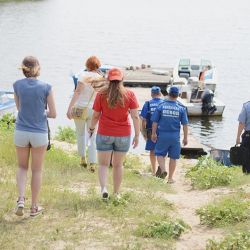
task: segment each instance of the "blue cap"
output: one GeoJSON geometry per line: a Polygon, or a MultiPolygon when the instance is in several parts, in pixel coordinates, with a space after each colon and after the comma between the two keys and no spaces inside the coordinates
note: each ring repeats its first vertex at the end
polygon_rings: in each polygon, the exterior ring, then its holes
{"type": "Polygon", "coordinates": [[[151,89],[151,93],[154,94],[159,94],[161,91],[160,87],[156,86],[153,86],[151,89]]]}
{"type": "Polygon", "coordinates": [[[179,88],[175,86],[172,86],[169,90],[169,94],[171,95],[178,96],[179,94],[179,88]]]}

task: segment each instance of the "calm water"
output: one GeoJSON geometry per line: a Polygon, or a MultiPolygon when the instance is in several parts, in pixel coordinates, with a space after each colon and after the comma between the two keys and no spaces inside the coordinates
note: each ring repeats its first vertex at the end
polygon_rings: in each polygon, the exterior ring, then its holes
{"type": "Polygon", "coordinates": [[[209,0],[207,5],[198,0],[177,0],[173,1],[165,0],[147,1],[121,0],[91,1],[73,0],[69,1],[55,0],[45,1],[16,1],[0,2],[0,88],[11,88],[13,81],[23,76],[17,69],[23,57],[27,55],[34,55],[38,57],[42,66],[41,79],[51,82],[54,88],[58,112],[58,118],[50,123],[54,130],[59,125],[68,125],[73,126],[73,122],[66,119],[65,115],[73,85],[69,77],[69,72],[79,70],[88,56],[95,54],[101,58],[102,62],[117,65],[138,65],[145,63],[154,66],[174,66],[180,57],[203,58],[210,58],[216,66],[219,76],[219,83],[217,89],[217,96],[227,105],[222,119],[192,119],[191,124],[193,131],[202,142],[220,148],[226,148],[234,144],[236,134],[237,120],[242,104],[250,99],[249,83],[250,75],[250,4],[248,0],[233,1],[223,0],[209,0]]]}

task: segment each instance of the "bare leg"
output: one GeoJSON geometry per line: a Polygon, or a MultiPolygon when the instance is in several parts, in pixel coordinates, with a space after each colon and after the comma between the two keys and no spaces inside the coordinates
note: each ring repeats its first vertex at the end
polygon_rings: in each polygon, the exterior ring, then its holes
{"type": "Polygon", "coordinates": [[[169,164],[169,174],[168,178],[169,180],[173,180],[173,175],[175,171],[176,167],[176,162],[178,162],[174,159],[171,159],[170,157],[169,164]]]}
{"type": "Polygon", "coordinates": [[[113,179],[114,193],[119,193],[120,188],[122,180],[123,172],[123,162],[126,155],[126,152],[114,152],[112,161],[113,169],[113,179]]]}
{"type": "Polygon", "coordinates": [[[27,174],[29,162],[30,148],[28,147],[16,147],[16,151],[17,157],[18,166],[16,178],[17,182],[18,192],[19,199],[24,200],[25,194],[25,189],[27,177],[27,174]]]}
{"type": "Polygon", "coordinates": [[[150,150],[150,159],[152,170],[152,174],[155,175],[157,169],[156,168],[156,157],[154,153],[154,150],[150,150]]]}
{"type": "Polygon", "coordinates": [[[38,195],[41,187],[42,173],[42,166],[44,159],[45,154],[47,146],[41,146],[43,147],[31,148],[32,163],[31,161],[32,178],[31,181],[32,200],[32,208],[37,205],[38,195]]]}
{"type": "Polygon", "coordinates": [[[161,156],[157,156],[157,160],[159,165],[161,169],[161,171],[162,173],[166,171],[165,161],[165,157],[161,156]]]}
{"type": "Polygon", "coordinates": [[[111,155],[112,151],[98,151],[98,159],[99,167],[98,172],[100,185],[102,191],[105,187],[106,188],[107,183],[108,167],[110,163],[111,155]]]}

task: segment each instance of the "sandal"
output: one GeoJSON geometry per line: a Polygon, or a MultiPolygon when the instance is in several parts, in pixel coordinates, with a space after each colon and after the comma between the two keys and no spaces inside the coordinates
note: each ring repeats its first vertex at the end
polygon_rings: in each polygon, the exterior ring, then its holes
{"type": "Polygon", "coordinates": [[[80,165],[84,167],[84,168],[88,168],[87,167],[86,159],[83,157],[81,157],[80,165]]]}
{"type": "Polygon", "coordinates": [[[170,184],[172,184],[176,182],[172,179],[168,179],[167,183],[170,184]]]}
{"type": "Polygon", "coordinates": [[[15,212],[16,215],[19,216],[23,216],[24,214],[24,208],[25,198],[23,197],[19,197],[17,201],[17,206],[15,212]]]}
{"type": "Polygon", "coordinates": [[[38,206],[34,206],[30,208],[30,216],[33,217],[34,217],[40,214],[44,211],[44,208],[38,206]]]}
{"type": "Polygon", "coordinates": [[[94,173],[96,168],[95,164],[94,163],[90,163],[90,170],[89,168],[90,172],[94,173]]]}

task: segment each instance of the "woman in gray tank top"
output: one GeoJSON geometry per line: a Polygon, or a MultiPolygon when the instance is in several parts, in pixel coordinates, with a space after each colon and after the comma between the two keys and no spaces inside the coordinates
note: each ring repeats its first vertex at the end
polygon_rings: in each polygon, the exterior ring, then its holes
{"type": "Polygon", "coordinates": [[[25,188],[30,155],[31,155],[31,169],[32,173],[31,186],[31,190],[32,194],[30,216],[35,216],[42,212],[43,208],[38,206],[38,195],[41,187],[42,171],[42,167],[46,150],[48,143],[48,133],[47,118],[56,118],[56,113],[53,95],[50,85],[37,79],[40,74],[40,66],[38,61],[35,57],[29,56],[24,58],[21,68],[25,77],[24,79],[18,80],[13,84],[15,100],[18,113],[15,126],[14,141],[16,148],[16,152],[18,165],[17,176],[17,184],[19,196],[17,202],[16,215],[21,216],[24,214],[25,193],[25,188]],[[46,110],[46,105],[49,108],[46,110]]]}

